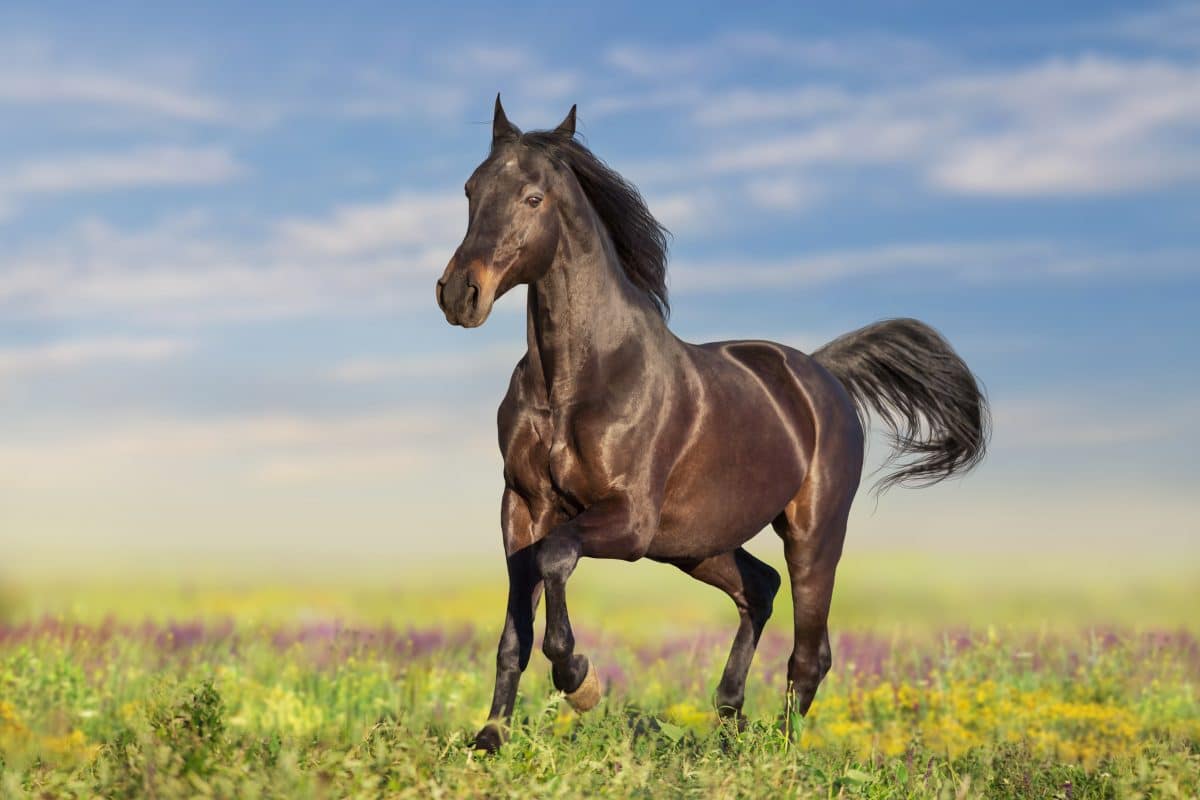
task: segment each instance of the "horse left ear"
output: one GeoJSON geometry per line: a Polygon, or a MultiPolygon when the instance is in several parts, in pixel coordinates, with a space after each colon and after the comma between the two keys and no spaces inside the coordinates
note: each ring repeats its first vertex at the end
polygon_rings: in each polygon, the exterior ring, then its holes
{"type": "Polygon", "coordinates": [[[565,119],[555,128],[554,133],[569,138],[574,137],[576,129],[576,112],[577,106],[573,104],[565,119]]]}
{"type": "Polygon", "coordinates": [[[495,101],[493,125],[493,146],[502,141],[518,138],[521,134],[520,130],[508,120],[501,103],[499,92],[495,101]]]}

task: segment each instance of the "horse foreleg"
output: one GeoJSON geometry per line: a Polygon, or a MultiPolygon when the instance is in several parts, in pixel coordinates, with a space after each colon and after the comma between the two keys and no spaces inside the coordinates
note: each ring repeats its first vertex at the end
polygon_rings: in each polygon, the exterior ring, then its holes
{"type": "Polygon", "coordinates": [[[475,737],[473,748],[494,753],[504,741],[511,718],[521,675],[528,663],[532,650],[534,636],[533,623],[541,588],[541,582],[534,563],[533,548],[528,547],[508,556],[509,591],[505,621],[498,647],[495,689],[488,721],[475,737]]]}
{"type": "Polygon", "coordinates": [[[575,642],[566,603],[566,582],[582,556],[635,559],[645,555],[648,527],[633,524],[629,504],[622,499],[595,504],[574,518],[554,528],[538,546],[537,567],[544,580],[546,604],[546,625],[542,649],[552,665],[552,677],[555,687],[566,694],[569,702],[577,711],[585,711],[597,705],[601,695],[601,684],[587,657],[574,653],[575,642]]]}
{"type": "Polygon", "coordinates": [[[552,534],[539,544],[537,562],[545,583],[546,611],[545,630],[542,649],[551,664],[551,675],[555,687],[566,694],[569,702],[577,711],[587,711],[599,701],[600,686],[588,659],[574,652],[575,642],[567,607],[565,592],[567,579],[577,565],[580,553],[578,540],[566,535],[552,534]]]}

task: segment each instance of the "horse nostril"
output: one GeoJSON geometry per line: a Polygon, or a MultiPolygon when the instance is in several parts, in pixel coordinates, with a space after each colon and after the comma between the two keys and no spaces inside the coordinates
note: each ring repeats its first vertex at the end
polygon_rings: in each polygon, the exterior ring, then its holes
{"type": "Polygon", "coordinates": [[[468,287],[470,292],[468,299],[469,307],[473,310],[478,307],[479,295],[480,291],[478,285],[472,282],[468,284],[468,287]]]}
{"type": "Polygon", "coordinates": [[[436,296],[439,307],[444,307],[444,290],[446,283],[446,279],[439,279],[436,283],[436,296]]]}

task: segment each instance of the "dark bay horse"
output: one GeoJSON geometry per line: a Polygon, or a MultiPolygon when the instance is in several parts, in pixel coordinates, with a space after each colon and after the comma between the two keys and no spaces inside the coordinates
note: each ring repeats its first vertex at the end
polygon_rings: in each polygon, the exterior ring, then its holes
{"type": "Polygon", "coordinates": [[[894,434],[893,470],[882,483],[929,484],[972,467],[983,458],[988,430],[988,405],[973,374],[938,333],[915,319],[882,321],[838,338],[810,355],[770,341],[733,341],[694,345],[677,339],[666,326],[666,235],[635,188],[591,153],[575,138],[575,107],[555,130],[523,133],[507,120],[497,96],[490,154],[468,179],[469,229],[437,284],[437,300],[449,323],[471,328],[484,324],[497,297],[519,284],[527,284],[527,352],[517,365],[497,417],[505,480],[501,517],[509,580],[507,611],[498,649],[496,683],[489,721],[473,741],[476,748],[494,752],[505,738],[521,675],[532,653],[535,609],[544,590],[547,615],[542,649],[551,663],[553,683],[579,711],[600,700],[600,684],[587,657],[575,652],[565,586],[580,557],[664,561],[730,595],[741,619],[715,698],[720,714],[740,720],[748,669],[781,581],[777,572],[741,547],[769,523],[783,541],[794,604],[794,648],[789,659],[785,708],[804,715],[832,661],[826,621],[849,512],[863,468],[864,428],[859,416],[873,410],[894,434]]]}

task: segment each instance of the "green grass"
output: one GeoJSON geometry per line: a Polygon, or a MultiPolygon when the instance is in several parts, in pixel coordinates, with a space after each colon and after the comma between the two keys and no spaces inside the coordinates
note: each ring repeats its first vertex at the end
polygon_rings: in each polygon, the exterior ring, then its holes
{"type": "Polygon", "coordinates": [[[497,758],[481,758],[466,747],[489,705],[503,579],[486,565],[447,585],[448,572],[423,570],[388,585],[377,579],[278,582],[169,579],[9,584],[0,638],[0,797],[648,797],[799,796],[900,797],[1056,797],[1197,796],[1200,792],[1200,657],[1195,636],[1196,576],[1184,568],[1124,570],[1120,580],[1096,570],[1033,571],[982,563],[978,568],[904,557],[848,560],[840,578],[835,616],[835,666],[796,742],[779,728],[790,608],[782,595],[747,684],[747,730],[722,729],[709,708],[734,624],[727,599],[655,565],[584,565],[570,590],[580,644],[610,684],[598,709],[576,716],[549,684],[547,664],[537,652],[525,676],[511,740],[497,758]]]}

